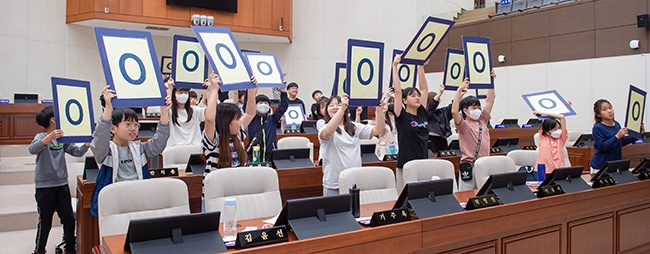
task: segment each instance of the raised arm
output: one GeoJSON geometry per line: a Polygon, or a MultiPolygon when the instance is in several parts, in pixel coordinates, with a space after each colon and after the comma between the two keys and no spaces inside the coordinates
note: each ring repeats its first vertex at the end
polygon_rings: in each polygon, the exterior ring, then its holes
{"type": "MultiPolygon", "coordinates": [[[[255,98],[257,94],[258,88],[256,87],[255,88],[251,88],[247,90],[248,94],[247,93],[247,98],[246,109],[244,114],[241,119],[242,124],[246,129],[254,117],[256,113],[256,107],[255,98]]],[[[251,80],[256,86],[257,81],[255,77],[253,76],[252,75],[251,80]]]]}
{"type": "Polygon", "coordinates": [[[374,126],[372,131],[371,136],[378,136],[384,133],[386,124],[385,123],[385,113],[384,109],[388,99],[384,98],[380,101],[380,106],[375,108],[375,126],[374,126]]]}
{"type": "Polygon", "coordinates": [[[403,106],[402,101],[402,91],[400,82],[399,77],[398,68],[397,68],[401,60],[401,55],[397,55],[394,60],[392,64],[392,71],[394,94],[395,97],[394,102],[394,113],[396,118],[400,116],[402,109],[403,106]]]}
{"type": "Polygon", "coordinates": [[[219,90],[221,81],[218,75],[211,73],[209,77],[209,81],[210,85],[209,90],[210,90],[209,94],[208,103],[204,112],[205,116],[205,120],[204,127],[205,134],[209,140],[214,140],[215,135],[215,131],[216,109],[218,103],[219,90]]]}
{"type": "Polygon", "coordinates": [[[462,99],[463,95],[467,90],[469,86],[469,79],[466,78],[459,88],[457,90],[453,101],[451,111],[454,122],[457,126],[461,124],[462,120],[462,117],[459,112],[460,108],[460,102],[462,99]]]}
{"type": "Polygon", "coordinates": [[[349,105],[349,99],[347,94],[343,94],[341,97],[341,105],[338,110],[326,125],[324,129],[319,133],[319,138],[323,140],[328,140],[332,137],[342,120],[347,109],[349,105]]]}
{"type": "MultiPolygon", "coordinates": [[[[495,98],[495,93],[494,89],[488,89],[486,101],[484,109],[489,114],[491,114],[491,111],[493,107],[495,98]]],[[[495,79],[496,81],[496,74],[494,70],[491,70],[491,75],[494,81],[495,79]]]]}
{"type": "Polygon", "coordinates": [[[428,65],[429,61],[428,59],[423,65],[420,65],[416,68],[418,68],[418,84],[421,95],[420,97],[421,105],[425,107],[425,109],[428,103],[428,84],[426,79],[424,66],[428,65]]]}
{"type": "Polygon", "coordinates": [[[566,132],[566,119],[564,115],[559,114],[552,112],[543,111],[539,110],[535,110],[537,111],[533,111],[533,115],[537,116],[539,115],[552,117],[557,119],[560,121],[561,127],[563,132],[566,132]]]}

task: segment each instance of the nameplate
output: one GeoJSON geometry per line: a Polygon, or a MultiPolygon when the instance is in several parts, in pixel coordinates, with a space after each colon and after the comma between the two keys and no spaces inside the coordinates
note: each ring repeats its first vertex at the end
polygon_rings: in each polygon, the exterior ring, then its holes
{"type": "Polygon", "coordinates": [[[390,161],[397,160],[398,155],[396,154],[388,154],[384,155],[384,156],[382,160],[385,161],[390,161]]]}
{"type": "Polygon", "coordinates": [[[42,101],[41,99],[41,104],[53,104],[53,100],[51,99],[43,99],[42,101]]]}
{"type": "Polygon", "coordinates": [[[277,226],[277,227],[255,230],[251,231],[241,232],[237,234],[236,243],[236,248],[246,248],[264,245],[288,241],[288,233],[285,226],[277,226]]]}
{"type": "Polygon", "coordinates": [[[525,146],[521,149],[526,150],[537,150],[537,146],[535,145],[531,145],[529,146],[525,146]]]}
{"type": "Polygon", "coordinates": [[[160,117],[160,113],[147,113],[146,116],[148,118],[160,117]]]}
{"type": "Polygon", "coordinates": [[[0,99],[0,104],[9,104],[10,100],[8,99],[0,99]]]}
{"type": "Polygon", "coordinates": [[[505,128],[507,127],[503,124],[498,124],[494,126],[495,129],[504,128],[505,128]]]}
{"type": "Polygon", "coordinates": [[[258,163],[253,163],[249,164],[250,166],[259,167],[271,167],[272,169],[272,163],[270,162],[260,162],[258,163]]]}
{"type": "Polygon", "coordinates": [[[471,210],[488,207],[499,205],[499,203],[495,194],[489,194],[487,195],[472,197],[469,199],[466,205],[466,210],[471,210]]]}
{"type": "Polygon", "coordinates": [[[412,220],[409,212],[407,207],[403,209],[396,209],[377,212],[374,212],[371,218],[370,226],[380,226],[403,222],[412,220]]]}
{"type": "Polygon", "coordinates": [[[150,169],[149,172],[151,178],[165,177],[172,176],[178,176],[178,170],[175,166],[174,168],[166,168],[150,169]]]}
{"type": "Polygon", "coordinates": [[[638,177],[639,179],[640,180],[645,180],[650,179],[650,172],[646,171],[639,173],[638,177]]]}
{"type": "Polygon", "coordinates": [[[541,186],[537,193],[537,197],[541,198],[542,197],[546,197],[563,194],[565,193],[561,186],[556,184],[552,184],[554,185],[542,186],[541,186]]]}
{"type": "Polygon", "coordinates": [[[615,185],[616,183],[614,179],[610,176],[604,176],[593,182],[592,188],[597,188],[615,185]]]}
{"type": "Polygon", "coordinates": [[[494,147],[490,148],[490,153],[503,153],[503,150],[499,147],[494,147]]]}
{"type": "Polygon", "coordinates": [[[284,130],[284,133],[287,134],[297,134],[301,133],[299,129],[287,129],[289,130],[284,130]]]}
{"type": "Polygon", "coordinates": [[[439,151],[438,156],[441,157],[453,156],[457,156],[457,155],[454,150],[447,150],[443,151],[439,151]]]}
{"type": "Polygon", "coordinates": [[[532,125],[530,124],[524,124],[520,127],[523,128],[532,128],[532,125]]]}

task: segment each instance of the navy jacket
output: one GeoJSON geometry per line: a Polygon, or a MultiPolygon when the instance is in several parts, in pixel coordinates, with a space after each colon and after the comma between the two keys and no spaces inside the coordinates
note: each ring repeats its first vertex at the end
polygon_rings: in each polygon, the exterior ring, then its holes
{"type": "MultiPolygon", "coordinates": [[[[288,107],[288,98],[286,92],[281,92],[280,97],[280,104],[275,112],[267,114],[266,116],[262,116],[257,113],[248,126],[248,134],[249,144],[255,136],[258,136],[258,140],[254,145],[260,145],[261,162],[270,161],[273,149],[276,147],[276,127],[281,118],[282,118],[288,107]],[[257,134],[261,132],[263,134],[257,134]]],[[[249,161],[252,160],[252,156],[249,156],[249,161]]]]}

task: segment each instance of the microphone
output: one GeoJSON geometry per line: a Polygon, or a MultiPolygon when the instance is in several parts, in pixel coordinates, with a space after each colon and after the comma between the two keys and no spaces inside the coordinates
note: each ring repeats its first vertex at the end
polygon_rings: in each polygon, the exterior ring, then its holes
{"type": "Polygon", "coordinates": [[[257,142],[261,137],[262,136],[262,132],[260,131],[253,137],[246,148],[246,153],[250,153],[252,148],[257,142]]]}

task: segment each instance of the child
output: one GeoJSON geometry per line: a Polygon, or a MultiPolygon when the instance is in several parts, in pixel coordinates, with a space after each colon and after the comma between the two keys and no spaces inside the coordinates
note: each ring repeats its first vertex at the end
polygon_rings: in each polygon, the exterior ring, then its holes
{"type": "Polygon", "coordinates": [[[190,88],[175,88],[172,80],[171,85],[172,88],[171,97],[172,104],[169,112],[172,123],[170,126],[170,136],[167,142],[167,147],[170,147],[178,145],[199,145],[201,141],[201,132],[200,123],[205,121],[205,108],[201,108],[196,106],[192,106],[189,97],[190,88]]]}
{"type": "Polygon", "coordinates": [[[384,112],[384,120],[385,128],[384,133],[379,135],[376,147],[375,153],[380,160],[388,153],[388,146],[392,143],[397,146],[396,136],[397,132],[395,124],[394,107],[394,99],[393,94],[392,90],[387,91],[382,99],[384,102],[383,110],[384,112]],[[382,150],[381,143],[384,143],[386,150],[382,150]]]}
{"type": "Polygon", "coordinates": [[[242,114],[244,114],[244,106],[245,100],[246,90],[238,90],[237,93],[238,98],[236,102],[236,104],[241,111],[242,114]]]}
{"type": "MultiPolygon", "coordinates": [[[[211,73],[209,79],[211,90],[205,113],[205,126],[202,141],[202,147],[206,160],[206,172],[220,168],[243,166],[247,163],[247,156],[243,146],[243,141],[245,137],[243,127],[249,125],[255,114],[255,104],[253,100],[249,99],[246,104],[246,109],[244,115],[235,104],[225,102],[217,105],[218,92],[221,81],[218,75],[211,73]]],[[[258,88],[248,89],[248,98],[254,98],[258,88]]],[[[253,84],[256,84],[256,79],[252,77],[253,84]]]]}
{"type": "Polygon", "coordinates": [[[428,158],[427,148],[428,136],[428,113],[425,106],[428,101],[428,86],[425,76],[424,66],[418,66],[418,76],[419,86],[422,92],[416,88],[412,87],[408,87],[403,90],[401,88],[398,71],[397,67],[401,60],[401,56],[396,56],[392,67],[395,96],[394,111],[399,145],[397,165],[396,166],[396,186],[399,193],[404,186],[403,177],[403,167],[405,163],[415,159],[424,159],[428,158]]]}
{"type": "MultiPolygon", "coordinates": [[[[257,112],[248,126],[249,140],[249,147],[256,145],[260,145],[260,162],[270,162],[273,149],[275,148],[276,142],[276,126],[284,114],[288,107],[288,99],[286,89],[282,88],[276,89],[281,92],[280,103],[275,112],[270,113],[270,99],[264,94],[257,95],[255,98],[257,112]],[[253,141],[257,137],[255,144],[253,141]]],[[[251,163],[253,160],[252,155],[249,159],[251,163]]],[[[248,153],[251,151],[245,151],[248,153]]]]}
{"type": "Polygon", "coordinates": [[[450,120],[452,119],[451,108],[451,104],[440,108],[438,108],[440,98],[443,93],[445,88],[444,84],[441,84],[438,93],[430,92],[428,97],[431,98],[427,105],[427,112],[430,113],[428,129],[429,133],[429,146],[428,146],[432,153],[436,153],[442,150],[447,150],[447,138],[452,134],[451,131],[450,120]]]}
{"type": "MultiPolygon", "coordinates": [[[[347,168],[354,167],[359,167],[362,165],[359,139],[369,139],[384,132],[384,124],[379,124],[374,126],[355,123],[351,121],[347,112],[349,101],[347,94],[344,94],[342,98],[337,96],[332,96],[328,102],[325,117],[317,122],[318,135],[320,143],[320,155],[323,161],[323,196],[338,195],[339,191],[338,179],[340,172],[347,168]]],[[[384,122],[383,104],[383,100],[380,106],[376,108],[376,118],[378,122],[384,122]]]]}
{"type": "Polygon", "coordinates": [[[294,82],[292,82],[287,85],[287,90],[289,102],[290,105],[293,104],[301,105],[304,115],[305,119],[307,119],[305,104],[304,103],[301,99],[297,98],[298,90],[298,84],[294,82]]]}
{"type": "Polygon", "coordinates": [[[57,139],[64,136],[63,130],[55,129],[56,125],[55,123],[53,106],[48,106],[37,113],[36,118],[37,124],[45,128],[45,132],[37,133],[28,149],[31,154],[36,154],[35,179],[35,197],[37,204],[39,220],[34,253],[46,253],[45,249],[52,224],[53,215],[56,210],[65,231],[63,235],[66,253],[76,253],[75,246],[76,242],[75,237],[75,219],[73,215],[70,192],[68,184],[68,176],[67,165],[65,159],[65,153],[78,157],[82,156],[87,152],[89,145],[88,143],[82,146],[78,146],[73,143],[65,144],[57,142],[57,139]]]}
{"type": "Polygon", "coordinates": [[[319,110],[318,103],[323,94],[321,90],[316,90],[312,92],[312,97],[315,102],[311,106],[311,114],[312,120],[318,120],[320,119],[318,115],[319,110]]]}
{"type": "MultiPolygon", "coordinates": [[[[614,111],[610,102],[604,99],[600,99],[595,102],[593,106],[595,123],[592,129],[592,133],[594,141],[594,154],[590,160],[591,172],[593,174],[603,167],[607,161],[620,160],[622,159],[622,147],[635,141],[636,139],[627,135],[628,133],[628,129],[624,127],[622,129],[618,122],[614,120],[614,111]]],[[[643,124],[641,125],[641,132],[645,132],[643,124]]]]}
{"type": "MultiPolygon", "coordinates": [[[[150,178],[147,165],[149,159],[156,158],[164,149],[169,137],[169,114],[162,114],[156,129],[156,134],[146,142],[142,142],[136,139],[139,129],[138,117],[134,111],[128,108],[113,108],[111,100],[117,95],[107,85],[103,90],[105,105],[104,111],[97,124],[91,145],[95,160],[101,165],[91,199],[91,215],[98,218],[98,195],[102,188],[114,182],[130,180],[140,180],[150,178]],[[111,142],[111,133],[113,137],[111,142]]],[[[161,112],[169,112],[171,102],[168,94],[166,100],[166,106],[161,107],[161,112]]],[[[171,94],[171,89],[167,89],[167,93],[171,94]]]]}
{"type": "Polygon", "coordinates": [[[539,132],[539,136],[538,159],[535,165],[544,164],[546,169],[546,174],[550,174],[555,169],[565,167],[565,159],[564,148],[569,134],[566,129],[566,121],[564,115],[549,112],[539,111],[533,111],[534,116],[543,115],[551,117],[543,120],[542,127],[539,132]]]}
{"type": "Polygon", "coordinates": [[[193,106],[198,106],[199,101],[198,98],[198,94],[194,91],[189,91],[189,97],[190,105],[193,106]]]}
{"type": "MultiPolygon", "coordinates": [[[[472,168],[475,161],[480,157],[489,156],[490,148],[490,135],[487,125],[491,117],[490,113],[493,107],[495,95],[493,89],[488,90],[484,109],[481,108],[481,104],[478,98],[474,96],[462,97],[467,90],[470,83],[469,78],[465,80],[458,89],[452,104],[452,114],[455,125],[459,135],[459,144],[462,155],[459,173],[459,179],[462,179],[459,184],[459,190],[462,191],[466,190],[477,189],[472,168]],[[462,110],[462,116],[458,113],[462,110]]],[[[490,73],[495,80],[496,75],[494,71],[490,73]]]]}

